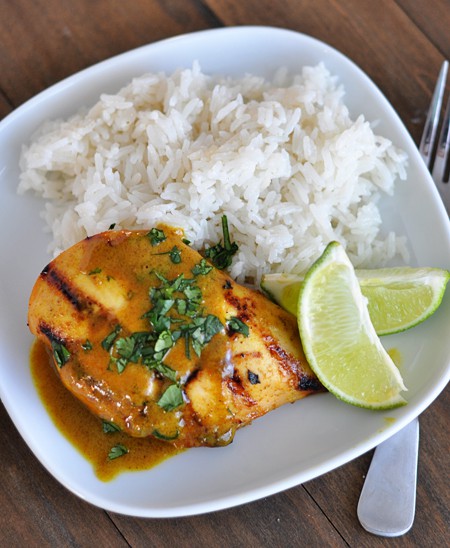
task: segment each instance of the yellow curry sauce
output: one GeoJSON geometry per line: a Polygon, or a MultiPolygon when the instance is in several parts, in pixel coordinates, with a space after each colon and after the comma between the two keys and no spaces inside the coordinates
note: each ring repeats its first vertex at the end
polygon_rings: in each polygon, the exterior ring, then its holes
{"type": "Polygon", "coordinates": [[[172,444],[152,438],[133,438],[121,432],[104,433],[102,427],[102,421],[94,415],[65,388],[55,371],[50,354],[43,342],[37,339],[32,346],[31,355],[31,370],[33,379],[39,395],[46,409],[57,428],[92,465],[96,476],[103,481],[109,481],[122,472],[144,470],[149,469],[166,459],[184,450],[174,448],[172,444]],[[108,457],[110,451],[116,444],[122,444],[128,449],[128,453],[111,461],[108,457]]]}
{"type": "Polygon", "coordinates": [[[149,231],[110,231],[85,239],[61,254],[44,268],[34,286],[30,299],[28,325],[41,342],[33,348],[33,374],[44,404],[58,427],[93,464],[98,476],[105,480],[123,470],[148,468],[184,448],[195,446],[219,446],[231,443],[235,431],[275,408],[324,390],[308,365],[302,350],[296,318],[265,298],[262,294],[236,283],[223,271],[215,268],[185,242],[182,231],[166,226],[149,231]]]}

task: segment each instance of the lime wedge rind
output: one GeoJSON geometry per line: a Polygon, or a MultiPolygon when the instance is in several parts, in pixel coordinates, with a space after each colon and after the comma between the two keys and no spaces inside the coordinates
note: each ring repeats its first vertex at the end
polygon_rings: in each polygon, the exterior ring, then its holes
{"type": "Polygon", "coordinates": [[[326,388],[339,399],[356,406],[372,409],[391,409],[407,403],[399,392],[406,390],[400,373],[378,337],[370,319],[365,298],[362,293],[352,265],[343,247],[336,242],[332,242],[307,273],[300,289],[297,315],[301,339],[307,360],[319,379],[326,388]]]}
{"type": "MultiPolygon", "coordinates": [[[[379,336],[398,333],[416,326],[430,317],[439,308],[445,293],[446,286],[450,278],[450,272],[446,270],[437,268],[395,267],[369,270],[365,269],[355,270],[362,292],[368,300],[369,312],[376,331],[379,336]]],[[[271,299],[293,314],[297,315],[297,300],[304,276],[292,274],[268,274],[262,277],[261,288],[271,299]]]]}
{"type": "Polygon", "coordinates": [[[398,333],[419,325],[433,315],[440,306],[446,290],[446,286],[450,278],[450,271],[434,268],[422,268],[400,267],[389,269],[381,269],[377,271],[363,270],[357,272],[359,282],[363,293],[369,299],[369,312],[377,329],[378,335],[386,335],[398,333]],[[391,314],[395,309],[397,316],[391,314]],[[380,295],[384,291],[387,295],[380,295]],[[389,310],[388,305],[393,309],[389,310]]]}

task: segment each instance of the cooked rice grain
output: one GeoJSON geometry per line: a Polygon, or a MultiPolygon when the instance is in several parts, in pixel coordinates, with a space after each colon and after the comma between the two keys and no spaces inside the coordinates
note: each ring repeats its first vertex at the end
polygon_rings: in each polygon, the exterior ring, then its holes
{"type": "Polygon", "coordinates": [[[86,236],[106,230],[115,222],[117,228],[149,228],[160,222],[181,226],[198,250],[221,239],[221,215],[227,214],[232,236],[240,247],[230,273],[240,281],[251,278],[258,282],[263,272],[271,271],[303,272],[317,258],[331,239],[342,242],[355,266],[366,267],[380,266],[396,256],[406,254],[405,239],[392,233],[380,237],[381,216],[376,203],[381,193],[393,194],[395,179],[405,179],[406,156],[388,140],[375,134],[370,124],[361,115],[353,122],[343,101],[344,91],[323,64],[313,67],[304,67],[300,75],[290,77],[281,70],[272,83],[251,74],[239,79],[207,76],[195,62],[192,69],[178,70],[173,75],[149,74],[136,78],[116,95],[105,95],[88,111],[78,113],[66,121],[52,121],[45,124],[22,154],[19,193],[31,189],[48,200],[43,215],[53,235],[50,252],[55,255],[86,236]]]}

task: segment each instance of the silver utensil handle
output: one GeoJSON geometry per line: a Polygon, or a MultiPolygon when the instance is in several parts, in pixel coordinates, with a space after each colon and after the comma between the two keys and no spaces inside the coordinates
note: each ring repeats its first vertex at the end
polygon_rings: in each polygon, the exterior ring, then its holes
{"type": "Polygon", "coordinates": [[[377,535],[389,537],[399,536],[407,532],[413,524],[415,512],[418,452],[419,442],[419,423],[417,418],[396,434],[378,446],[374,454],[360,497],[357,512],[360,523],[368,531],[377,535]]]}

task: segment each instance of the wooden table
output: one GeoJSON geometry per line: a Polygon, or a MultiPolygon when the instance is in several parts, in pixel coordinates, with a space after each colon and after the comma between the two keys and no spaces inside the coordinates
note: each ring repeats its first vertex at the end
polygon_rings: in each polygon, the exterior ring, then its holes
{"type": "MultiPolygon", "coordinates": [[[[108,57],[160,39],[202,29],[244,24],[278,26],[302,32],[327,42],[348,56],[367,72],[390,100],[414,138],[418,143],[437,72],[444,58],[450,58],[450,0],[238,0],[32,0],[0,0],[0,118],[37,93],[67,76],[108,57]]],[[[448,476],[450,447],[447,428],[449,393],[447,389],[422,416],[416,519],[413,528],[406,536],[395,539],[381,539],[364,532],[355,515],[358,498],[371,457],[369,453],[326,475],[282,493],[237,508],[195,517],[162,520],[140,519],[113,514],[94,507],[66,491],[37,461],[15,429],[5,410],[1,406],[0,459],[2,471],[0,489],[0,546],[159,546],[356,546],[443,546],[449,538],[449,485],[448,476]]]]}

